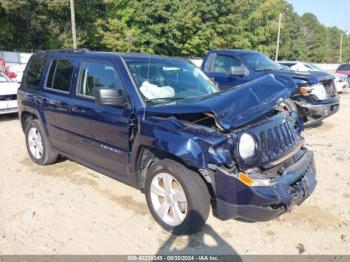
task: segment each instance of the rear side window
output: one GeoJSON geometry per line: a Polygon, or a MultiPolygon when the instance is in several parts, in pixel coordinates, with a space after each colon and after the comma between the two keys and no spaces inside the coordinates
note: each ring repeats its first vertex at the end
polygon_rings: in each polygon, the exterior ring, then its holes
{"type": "Polygon", "coordinates": [[[91,62],[84,62],[81,69],[80,81],[79,83],[78,94],[85,96],[94,97],[95,89],[99,88],[118,89],[122,89],[122,85],[119,77],[113,65],[105,63],[91,62]]]}
{"type": "Polygon", "coordinates": [[[236,58],[231,56],[217,55],[213,64],[212,70],[211,70],[212,72],[223,73],[230,73],[230,68],[232,67],[241,66],[241,61],[236,58]]]}
{"type": "Polygon", "coordinates": [[[47,76],[46,88],[52,89],[65,92],[69,92],[74,69],[74,61],[68,60],[53,60],[51,64],[48,77],[47,76]]]}
{"type": "Polygon", "coordinates": [[[43,56],[33,56],[29,62],[27,74],[24,81],[26,85],[29,85],[38,87],[40,82],[41,77],[44,67],[45,60],[43,56]]]}

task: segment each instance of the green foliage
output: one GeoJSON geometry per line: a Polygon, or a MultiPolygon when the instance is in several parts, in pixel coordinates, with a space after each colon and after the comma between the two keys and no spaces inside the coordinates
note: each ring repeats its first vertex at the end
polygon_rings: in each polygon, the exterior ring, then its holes
{"type": "MultiPolygon", "coordinates": [[[[338,61],[340,36],[343,32],[335,27],[328,28],[321,24],[313,14],[308,13],[300,16],[294,12],[293,7],[284,0],[125,0],[75,0],[78,46],[98,50],[126,52],[144,52],[174,56],[197,57],[203,56],[207,50],[218,48],[233,48],[256,49],[272,57],[275,55],[279,13],[283,13],[280,50],[279,59],[298,60],[321,62],[338,61]]],[[[0,0],[0,49],[14,50],[33,51],[44,49],[72,47],[69,0],[0,0]]],[[[344,36],[343,61],[350,61],[350,36],[344,36]]]]}

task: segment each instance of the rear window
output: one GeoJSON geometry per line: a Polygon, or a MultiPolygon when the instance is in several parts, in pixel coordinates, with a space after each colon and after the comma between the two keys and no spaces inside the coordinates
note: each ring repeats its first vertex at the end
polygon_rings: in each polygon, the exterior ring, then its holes
{"type": "Polygon", "coordinates": [[[38,87],[40,82],[41,77],[44,67],[44,65],[45,61],[44,56],[33,56],[29,62],[27,74],[25,78],[25,84],[38,87]]]}
{"type": "Polygon", "coordinates": [[[53,60],[50,67],[49,73],[46,84],[46,88],[53,89],[65,92],[69,92],[71,84],[71,80],[73,75],[74,67],[74,61],[68,60],[53,60]]]}
{"type": "Polygon", "coordinates": [[[338,70],[346,70],[346,71],[350,70],[350,64],[342,64],[344,65],[340,65],[338,68],[338,70]]]}

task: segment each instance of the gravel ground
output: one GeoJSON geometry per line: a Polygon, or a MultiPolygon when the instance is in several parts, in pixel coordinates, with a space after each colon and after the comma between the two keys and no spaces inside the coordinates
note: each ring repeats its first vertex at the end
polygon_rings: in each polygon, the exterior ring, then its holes
{"type": "Polygon", "coordinates": [[[148,211],[143,195],[139,191],[69,160],[63,160],[51,166],[41,167],[32,163],[26,152],[23,134],[16,116],[0,116],[0,159],[1,163],[0,178],[0,254],[171,254],[350,254],[350,178],[349,173],[350,163],[350,91],[342,94],[341,108],[339,113],[326,120],[319,127],[306,130],[304,134],[308,147],[313,149],[315,153],[318,181],[317,187],[313,195],[302,205],[270,222],[248,223],[233,220],[221,221],[210,215],[207,225],[202,232],[192,236],[173,237],[156,224],[148,211]]]}

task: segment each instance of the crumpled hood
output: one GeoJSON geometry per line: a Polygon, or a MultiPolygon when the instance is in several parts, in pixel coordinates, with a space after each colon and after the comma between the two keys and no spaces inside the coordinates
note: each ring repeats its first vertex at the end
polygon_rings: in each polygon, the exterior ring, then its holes
{"type": "Polygon", "coordinates": [[[257,72],[255,73],[263,75],[267,73],[277,75],[284,76],[288,76],[294,78],[306,80],[308,81],[310,85],[312,85],[316,84],[321,81],[332,79],[334,78],[332,75],[325,72],[317,71],[311,71],[305,72],[289,70],[268,70],[270,71],[265,71],[257,72]]]}
{"type": "Polygon", "coordinates": [[[17,91],[19,87],[19,84],[15,82],[6,82],[4,83],[0,83],[0,95],[12,95],[17,94],[17,91]]]}
{"type": "Polygon", "coordinates": [[[228,90],[223,91],[208,97],[192,98],[180,100],[166,104],[158,105],[147,107],[145,112],[146,116],[174,116],[182,114],[203,113],[212,113],[222,128],[227,130],[241,126],[248,123],[272,110],[277,104],[291,96],[291,89],[290,85],[294,84],[290,77],[276,77],[272,75],[266,75],[255,80],[228,90]]]}

